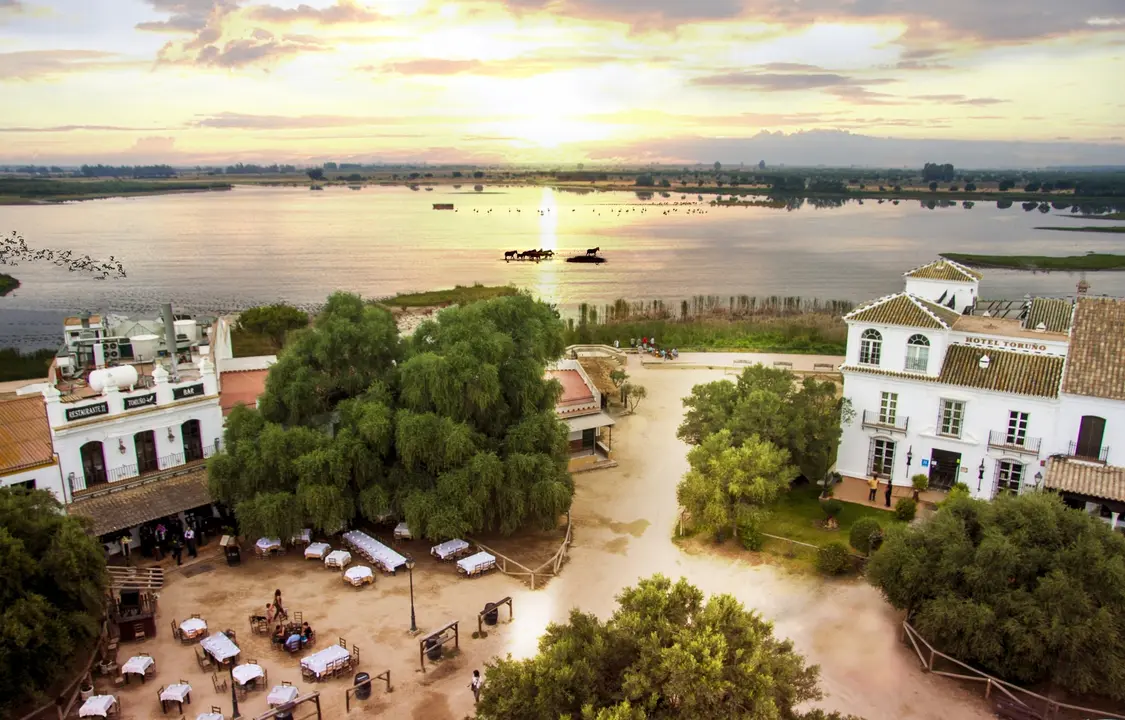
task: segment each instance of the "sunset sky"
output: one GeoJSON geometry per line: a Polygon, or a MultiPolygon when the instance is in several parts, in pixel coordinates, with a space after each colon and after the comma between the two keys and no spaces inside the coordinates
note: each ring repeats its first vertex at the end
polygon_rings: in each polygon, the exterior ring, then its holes
{"type": "Polygon", "coordinates": [[[757,159],[750,147],[781,147],[782,139],[761,132],[799,134],[788,147],[833,143],[841,131],[867,136],[947,142],[931,147],[992,149],[1042,161],[1072,162],[1125,155],[1125,0],[419,0],[0,0],[0,162],[318,162],[326,160],[465,162],[672,162],[757,159]]]}

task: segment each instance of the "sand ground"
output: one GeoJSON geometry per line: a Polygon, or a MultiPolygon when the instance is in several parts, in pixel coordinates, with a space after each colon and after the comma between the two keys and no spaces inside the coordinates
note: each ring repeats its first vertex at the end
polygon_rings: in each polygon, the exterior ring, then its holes
{"type": "MultiPolygon", "coordinates": [[[[922,673],[912,652],[897,642],[898,616],[871,587],[860,581],[826,582],[747,559],[680,549],[671,539],[678,514],[674,488],[686,468],[686,447],[674,437],[683,413],[681,401],[695,384],[728,377],[723,369],[647,369],[630,356],[628,371],[650,393],[635,415],[620,418],[613,437],[618,467],[576,476],[577,492],[573,506],[574,538],[569,564],[542,590],[532,591],[512,578],[495,574],[472,580],[459,579],[451,566],[431,560],[421,542],[409,549],[419,561],[414,578],[418,626],[424,631],[458,619],[462,624],[461,655],[419,672],[417,640],[406,633],[410,619],[408,576],[379,577],[375,585],[354,590],[339,575],[295,554],[264,561],[250,559],[232,569],[217,559],[205,561],[214,569],[187,577],[173,572],[161,597],[157,639],[121,647],[120,661],[139,651],[152,653],[159,667],[154,680],[119,691],[124,718],[159,717],[156,689],[181,677],[194,685],[193,704],[185,709],[189,718],[215,704],[229,714],[230,695],[214,693],[210,679],[196,665],[194,651],[171,640],[169,622],[200,612],[213,629],[235,628],[243,659],[257,659],[269,672],[270,685],[287,679],[305,690],[321,690],[325,718],[343,717],[345,679],[308,686],[300,678],[298,658],[271,649],[268,640],[250,635],[246,617],[271,599],[274,588],[281,587],[288,609],[301,611],[319,634],[317,649],[341,637],[361,648],[361,670],[374,674],[390,668],[395,689],[390,695],[376,687],[371,700],[351,715],[440,720],[472,716],[469,674],[496,654],[531,655],[548,622],[564,619],[572,606],[607,617],[621,588],[656,572],[688,579],[707,593],[728,592],[775,623],[776,633],[790,639],[809,662],[821,665],[824,708],[859,714],[869,720],[938,720],[991,718],[984,700],[944,679],[922,673]],[[515,621],[502,620],[486,639],[471,639],[483,603],[511,595],[514,599],[515,621]]],[[[265,692],[255,692],[240,704],[244,718],[266,710],[265,692]]]]}

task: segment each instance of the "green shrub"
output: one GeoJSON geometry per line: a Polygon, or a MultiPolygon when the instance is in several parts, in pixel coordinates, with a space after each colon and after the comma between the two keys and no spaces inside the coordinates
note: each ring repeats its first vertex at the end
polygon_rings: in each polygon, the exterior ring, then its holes
{"type": "Polygon", "coordinates": [[[911,498],[900,498],[895,505],[894,513],[896,518],[904,522],[909,522],[913,520],[916,514],[917,508],[917,502],[911,498]]]}
{"type": "Polygon", "coordinates": [[[750,522],[743,522],[738,529],[738,539],[740,543],[746,550],[753,551],[761,551],[763,547],[765,539],[761,531],[758,523],[750,522]]]}
{"type": "Polygon", "coordinates": [[[882,541],[883,533],[881,525],[873,517],[862,517],[851,526],[849,541],[852,547],[865,555],[869,554],[878,548],[882,541]]]}
{"type": "Polygon", "coordinates": [[[822,510],[829,519],[837,517],[843,508],[842,502],[831,497],[830,499],[822,500],[820,504],[822,510]]]}
{"type": "Polygon", "coordinates": [[[819,548],[816,560],[816,569],[824,575],[839,575],[851,570],[852,564],[848,548],[841,542],[835,541],[819,548]]]}

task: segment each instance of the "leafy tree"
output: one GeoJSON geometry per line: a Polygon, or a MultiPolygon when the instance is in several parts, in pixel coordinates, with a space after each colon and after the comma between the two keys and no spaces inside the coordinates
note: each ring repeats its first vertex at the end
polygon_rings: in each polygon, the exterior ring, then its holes
{"type": "Polygon", "coordinates": [[[314,168],[307,171],[306,173],[311,180],[316,181],[323,180],[325,176],[323,168],[314,168]]]}
{"type": "Polygon", "coordinates": [[[953,181],[956,175],[954,166],[950,164],[925,163],[921,177],[924,182],[935,181],[953,181]]]}
{"type": "Polygon", "coordinates": [[[901,498],[895,503],[894,514],[897,519],[904,522],[910,522],[915,518],[917,510],[917,502],[912,498],[901,498]]]}
{"type": "Polygon", "coordinates": [[[251,308],[241,313],[238,320],[240,327],[250,332],[271,338],[277,347],[282,347],[288,332],[295,329],[306,327],[309,322],[308,314],[294,307],[282,303],[251,308]]]}
{"type": "Polygon", "coordinates": [[[965,186],[965,191],[970,192],[976,192],[977,188],[976,184],[972,182],[968,182],[965,186]]]}
{"type": "Polygon", "coordinates": [[[730,429],[724,429],[709,436],[698,446],[691,449],[688,454],[690,469],[676,488],[679,504],[690,512],[694,523],[706,531],[717,534],[729,529],[734,537],[738,537],[738,527],[745,522],[757,522],[766,507],[788,488],[789,484],[797,475],[797,469],[790,464],[789,452],[755,436],[750,436],[735,446],[730,429]]]}
{"type": "Polygon", "coordinates": [[[620,390],[623,401],[629,413],[634,413],[640,402],[647,397],[647,391],[644,386],[637,384],[626,382],[621,386],[620,390]]]}
{"type": "Polygon", "coordinates": [[[686,409],[685,418],[678,431],[678,437],[691,444],[700,444],[707,436],[724,428],[729,429],[736,445],[751,434],[787,450],[805,478],[820,482],[834,463],[842,432],[840,423],[849,421],[854,413],[850,402],[839,397],[837,387],[833,382],[807,378],[798,385],[795,376],[789,371],[757,365],[746,368],[735,383],[723,380],[696,386],[683,402],[686,409]]]}
{"type": "Polygon", "coordinates": [[[917,473],[911,477],[912,493],[913,500],[918,503],[920,492],[926,490],[929,485],[929,477],[923,473],[917,473]]]}
{"type": "Polygon", "coordinates": [[[310,328],[294,333],[269,375],[259,411],[239,407],[228,417],[225,449],[209,465],[212,495],[233,507],[245,534],[288,537],[301,526],[336,532],[360,516],[374,521],[388,516],[404,517],[419,534],[431,539],[445,539],[484,529],[510,533],[529,523],[550,526],[569,508],[573,486],[566,468],[566,429],[553,413],[560,386],[543,378],[546,362],[562,355],[562,324],[551,307],[518,294],[449,309],[418,327],[410,341],[401,341],[390,313],[353,295],[336,293],[310,328]]]}
{"type": "Polygon", "coordinates": [[[501,659],[487,665],[485,686],[475,712],[480,720],[522,720],[526,718],[604,720],[630,720],[679,718],[697,720],[823,720],[836,717],[816,710],[803,713],[797,706],[822,696],[817,687],[818,667],[807,667],[789,642],[774,638],[771,625],[726,594],[705,599],[702,592],[682,579],[675,583],[659,574],[621,592],[615,613],[604,623],[594,615],[572,610],[568,623],[550,625],[540,641],[538,655],[526,660],[501,659]]]}
{"type": "Polygon", "coordinates": [[[1003,495],[989,503],[962,496],[950,497],[926,523],[893,530],[868,564],[868,576],[894,606],[907,611],[915,627],[942,651],[1014,682],[1031,683],[1050,681],[1073,693],[1099,693],[1120,700],[1125,699],[1125,539],[1085,512],[1067,508],[1058,496],[1048,493],[1031,493],[1018,496],[1003,495]]]}
{"type": "Polygon", "coordinates": [[[43,702],[42,694],[65,672],[71,669],[73,659],[96,639],[108,582],[103,550],[79,519],[63,514],[61,506],[48,491],[0,488],[0,715],[6,716],[24,703],[43,702]]]}
{"type": "Polygon", "coordinates": [[[931,192],[936,192],[938,188],[938,183],[935,181],[931,181],[933,182],[930,182],[928,187],[931,192]]]}
{"type": "Polygon", "coordinates": [[[1041,188],[1040,182],[1036,181],[1031,181],[1026,184],[1024,188],[1026,192],[1038,192],[1041,188]]]}
{"type": "Polygon", "coordinates": [[[849,535],[849,544],[858,551],[866,555],[878,548],[882,541],[883,533],[881,524],[872,517],[863,517],[853,523],[849,535]]]}
{"type": "Polygon", "coordinates": [[[999,181],[998,186],[998,190],[1002,192],[1008,191],[1012,189],[1015,185],[1015,180],[1006,178],[999,181]]]}
{"type": "Polygon", "coordinates": [[[852,568],[852,563],[849,551],[843,543],[838,541],[833,541],[819,548],[815,563],[818,571],[826,575],[841,575],[852,568]]]}
{"type": "Polygon", "coordinates": [[[713,166],[715,174],[720,172],[722,167],[721,162],[717,161],[716,161],[713,166]]]}

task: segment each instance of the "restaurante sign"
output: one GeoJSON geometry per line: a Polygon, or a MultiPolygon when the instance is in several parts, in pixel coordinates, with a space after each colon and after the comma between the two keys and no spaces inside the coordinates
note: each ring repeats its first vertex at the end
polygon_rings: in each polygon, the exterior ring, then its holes
{"type": "Polygon", "coordinates": [[[971,336],[966,338],[967,343],[974,345],[1004,348],[1029,351],[1044,352],[1048,351],[1048,346],[1043,344],[1024,342],[1005,340],[999,340],[991,338],[973,337],[971,336]]]}
{"type": "Polygon", "coordinates": [[[65,411],[65,417],[67,421],[73,421],[108,414],[108,403],[104,401],[98,403],[77,407],[67,408],[65,411]]]}

